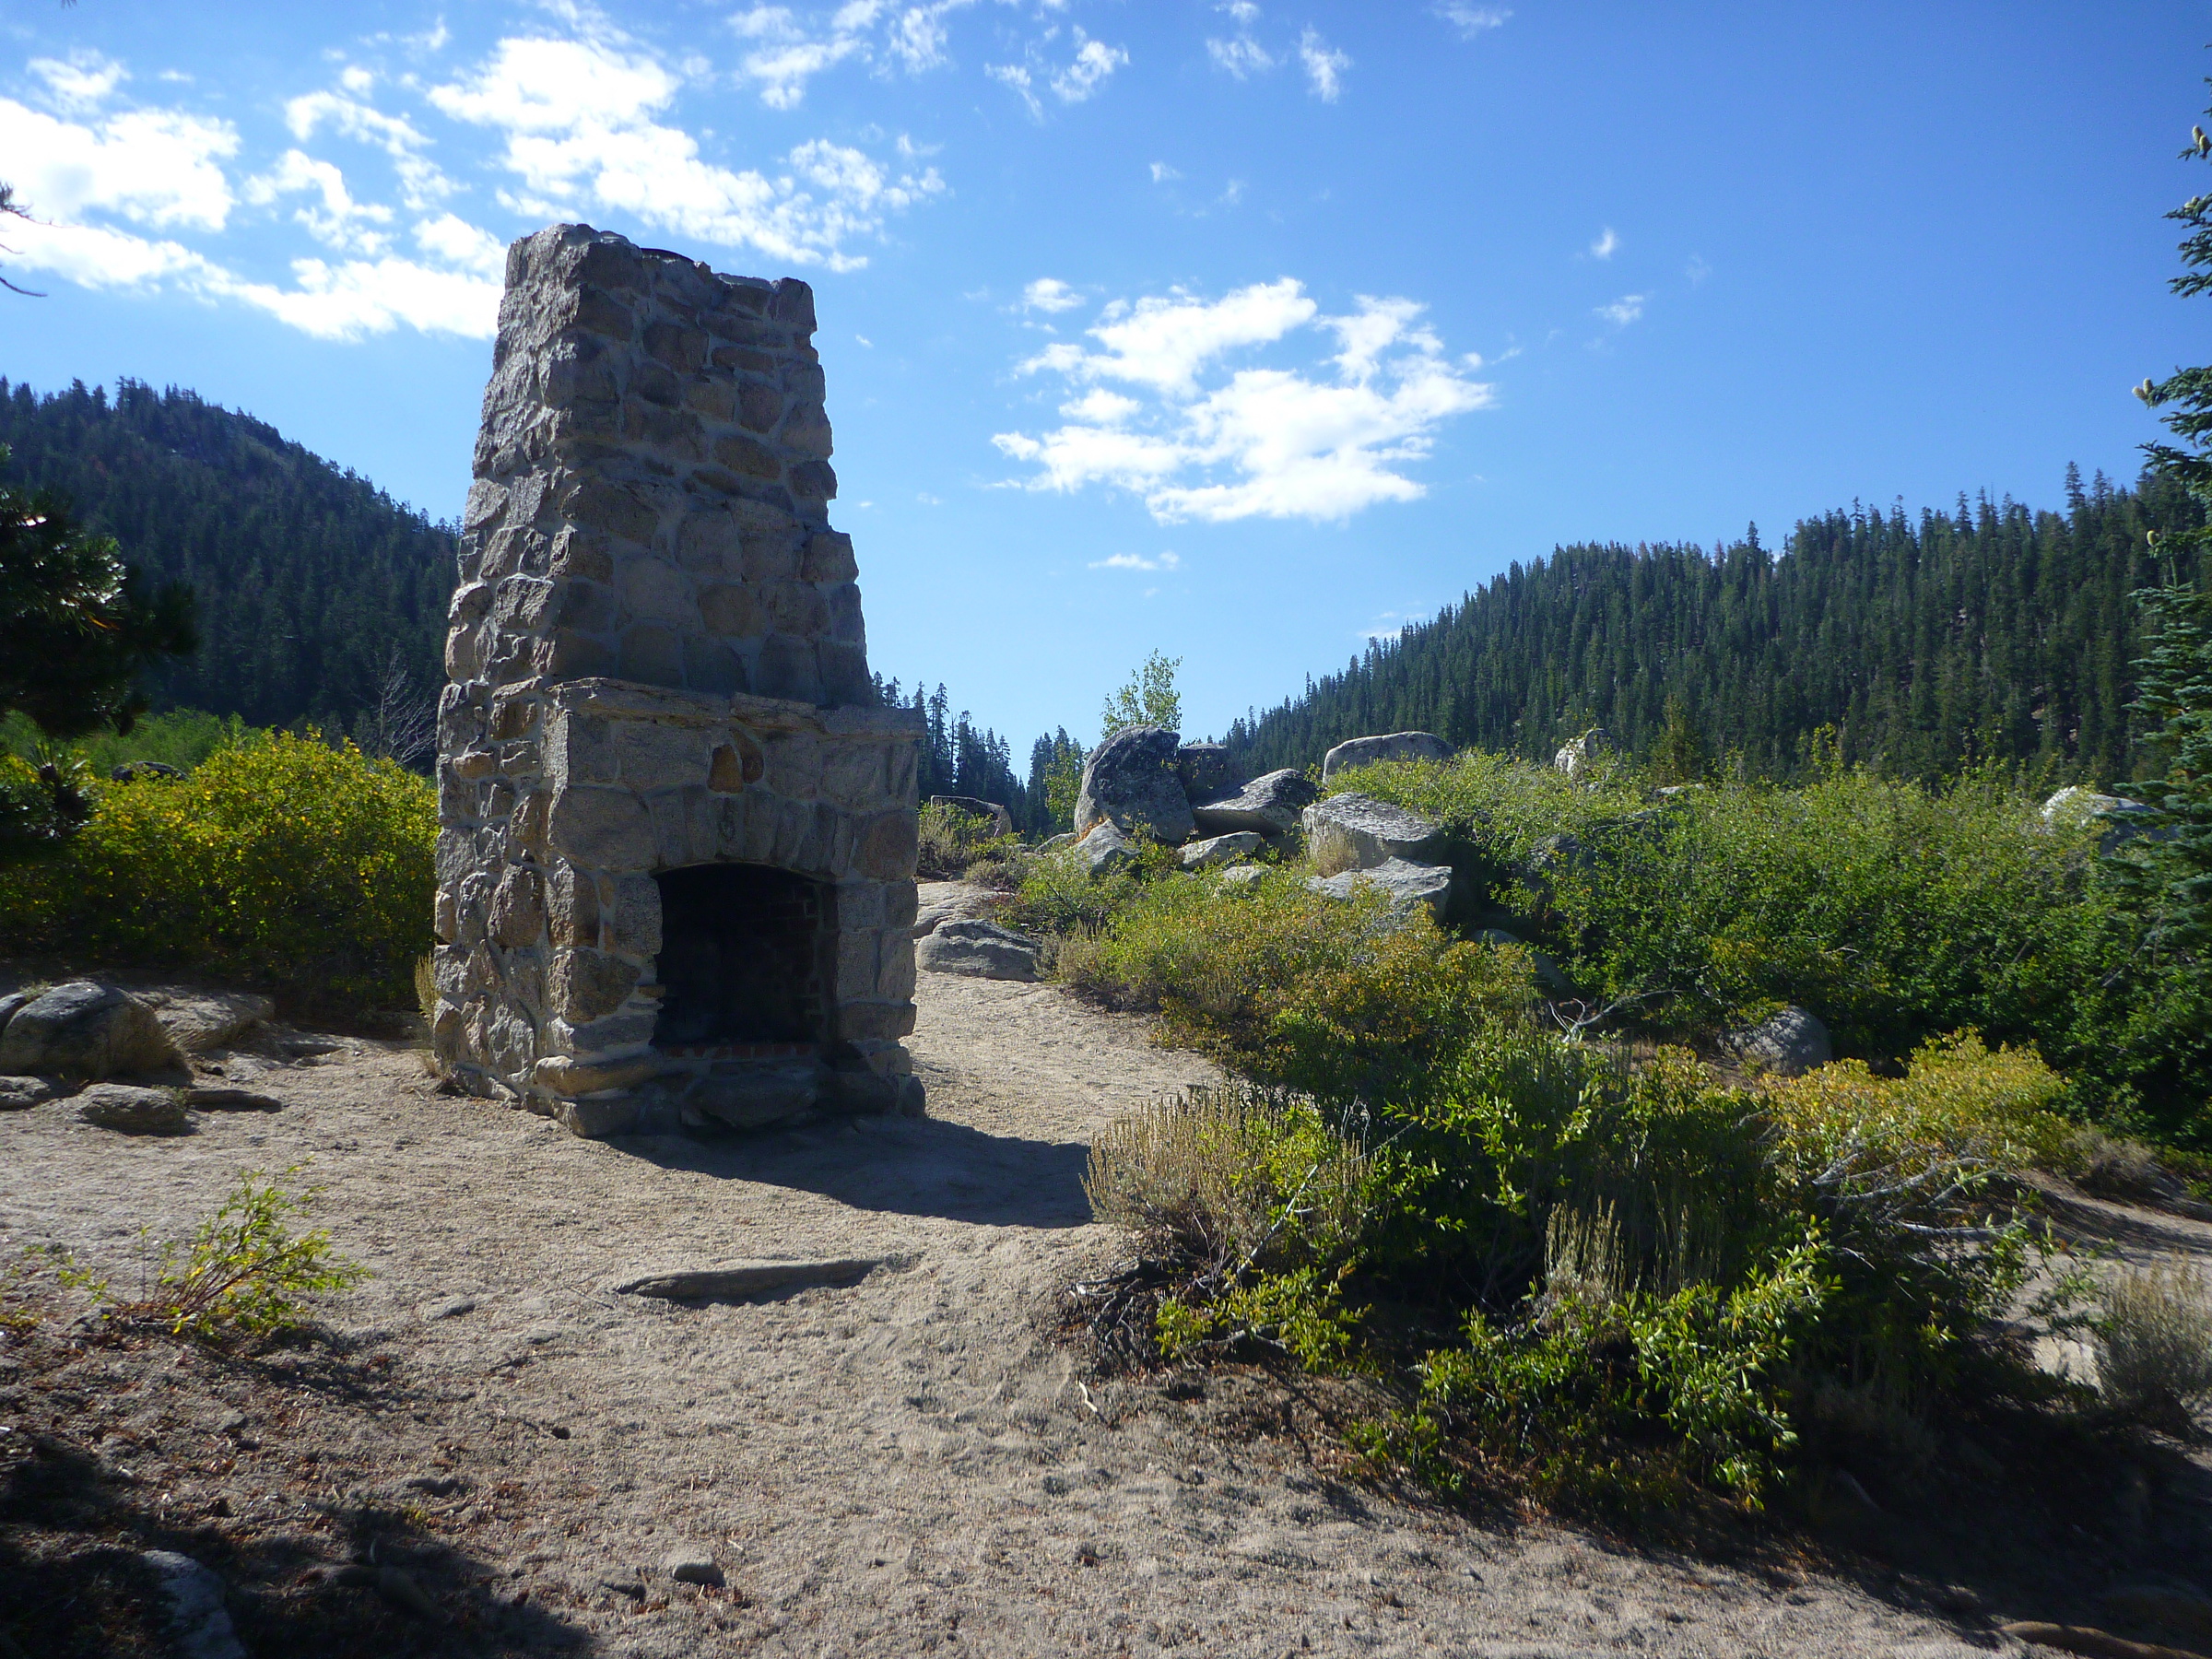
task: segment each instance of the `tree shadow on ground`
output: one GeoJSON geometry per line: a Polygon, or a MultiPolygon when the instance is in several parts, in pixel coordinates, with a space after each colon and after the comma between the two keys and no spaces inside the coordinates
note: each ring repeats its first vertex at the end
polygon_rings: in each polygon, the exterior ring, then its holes
{"type": "Polygon", "coordinates": [[[1081,1184],[1088,1156],[1088,1146],[999,1135],[956,1124],[926,1119],[869,1119],[802,1130],[712,1138],[674,1135],[617,1135],[609,1143],[661,1167],[815,1192],[857,1209],[988,1225],[1058,1229],[1086,1225],[1092,1216],[1081,1184]]]}
{"type": "Polygon", "coordinates": [[[164,1591],[143,1552],[164,1549],[189,1557],[222,1579],[232,1626],[247,1653],[270,1659],[385,1659],[391,1655],[483,1656],[585,1651],[592,1638],[547,1608],[515,1600],[504,1572],[429,1536],[402,1508],[343,1500],[317,1504],[324,1527],[246,1531],[171,1511],[165,1494],[120,1474],[91,1452],[57,1434],[34,1433],[0,1478],[0,1655],[76,1656],[171,1653],[175,1645],[164,1591]]]}

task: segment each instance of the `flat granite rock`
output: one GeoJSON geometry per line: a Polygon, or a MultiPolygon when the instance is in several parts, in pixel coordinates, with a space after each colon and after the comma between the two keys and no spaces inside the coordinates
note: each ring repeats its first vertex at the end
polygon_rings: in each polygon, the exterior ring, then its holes
{"type": "Polygon", "coordinates": [[[189,1113],[174,1090],[112,1083],[96,1083],[86,1088],[76,1098],[76,1116],[86,1124],[127,1134],[169,1135],[188,1133],[191,1127],[189,1113]]]}
{"type": "Polygon", "coordinates": [[[1374,869],[1393,858],[1427,865],[1440,862],[1446,839],[1438,824],[1414,812],[1363,794],[1346,792],[1304,807],[1302,816],[1309,854],[1324,867],[1374,869]]]}
{"type": "Polygon", "coordinates": [[[1324,754],[1322,774],[1324,781],[1347,769],[1386,761],[1442,760],[1451,757],[1450,746],[1440,736],[1424,731],[1406,731],[1391,734],[1351,738],[1334,747],[1324,754]]]}
{"type": "Polygon", "coordinates": [[[1289,833],[1300,827],[1301,810],[1318,797],[1318,788],[1297,769],[1284,769],[1254,778],[1235,791],[1194,805],[1191,812],[1198,831],[1208,836],[1250,831],[1274,839],[1289,833]]]}
{"type": "Polygon", "coordinates": [[[1239,831],[1187,843],[1181,851],[1181,867],[1186,870],[1197,870],[1229,864],[1237,859],[1256,854],[1265,845],[1265,839],[1254,831],[1239,831]]]}
{"type": "Polygon", "coordinates": [[[1307,887],[1317,893],[1347,901],[1363,887],[1371,886],[1385,893],[1393,913],[1407,914],[1417,906],[1425,906],[1440,920],[1449,905],[1453,875],[1450,866],[1418,864],[1394,857],[1372,868],[1347,870],[1335,877],[1308,878],[1307,887]]]}
{"type": "Polygon", "coordinates": [[[26,1110],[69,1092],[68,1088],[56,1079],[31,1076],[0,1076],[0,1112],[26,1110]]]}
{"type": "Polygon", "coordinates": [[[982,920],[946,921],[916,945],[916,966],[923,971],[998,980],[1034,982],[1037,978],[1041,941],[982,920]]]}
{"type": "Polygon", "coordinates": [[[272,998],[253,992],[206,991],[176,987],[156,987],[138,994],[154,1011],[159,1023],[180,1050],[186,1053],[200,1053],[225,1047],[275,1017],[275,1006],[272,998]]]}

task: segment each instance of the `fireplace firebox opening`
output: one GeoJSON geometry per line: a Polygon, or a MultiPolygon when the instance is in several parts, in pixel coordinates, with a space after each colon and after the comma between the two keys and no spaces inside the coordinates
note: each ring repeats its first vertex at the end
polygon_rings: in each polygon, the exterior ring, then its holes
{"type": "Polygon", "coordinates": [[[685,867],[655,875],[662,902],[662,941],[654,973],[664,991],[653,1042],[664,1052],[726,1051],[758,1045],[801,1045],[819,1053],[830,1043],[828,990],[835,977],[835,889],[789,871],[755,865],[726,863],[685,867]]]}

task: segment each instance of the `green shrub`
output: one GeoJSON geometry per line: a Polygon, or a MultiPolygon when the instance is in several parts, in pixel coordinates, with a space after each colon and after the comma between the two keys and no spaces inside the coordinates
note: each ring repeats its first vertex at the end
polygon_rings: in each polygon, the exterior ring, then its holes
{"type": "Polygon", "coordinates": [[[1499,911],[1556,959],[1589,1003],[1665,1039],[1701,1042],[1791,1003],[1813,1008],[1830,1027],[1841,1053],[1891,1063],[1938,1033],[1971,1027],[2006,1042],[2031,1042],[2069,1079],[2072,1113],[2188,1141],[2212,1136],[2212,992],[2196,966],[2144,949],[2145,924],[2096,851],[2099,824],[2043,825],[2035,797],[1993,768],[1934,787],[1834,769],[1802,790],[1724,781],[1656,800],[1620,769],[1588,785],[1512,758],[1470,753],[1448,762],[1377,765],[1331,780],[1431,814],[1459,838],[1462,862],[1499,911]]]}
{"type": "Polygon", "coordinates": [[[1688,1481],[1710,1481],[1755,1507],[1779,1477],[1797,1437],[1790,1416],[1791,1361],[1800,1333],[1820,1314],[1826,1251],[1817,1234],[1811,1234],[1728,1290],[1700,1280],[1664,1297],[1645,1291],[1611,1299],[1571,1293],[1547,1299],[1534,1318],[1503,1327],[1477,1311],[1468,1316],[1461,1347],[1431,1353],[1420,1366],[1418,1399],[1394,1419],[1365,1425],[1356,1439],[1371,1458],[1407,1466],[1434,1485],[1457,1489],[1475,1468],[1509,1476],[1545,1497],[1616,1512],[1638,1512],[1672,1502],[1688,1481]]]}
{"type": "Polygon", "coordinates": [[[1180,868],[1178,852],[1140,835],[1133,842],[1136,854],[1129,864],[1095,879],[1089,873],[1086,856],[1072,846],[1028,855],[1011,900],[1002,913],[1009,925],[1064,939],[1097,937],[1115,917],[1132,906],[1154,881],[1175,874],[1180,868]]]}
{"type": "Polygon", "coordinates": [[[430,948],[436,814],[431,785],[388,761],[368,759],[348,744],[333,749],[312,736],[268,734],[216,750],[185,778],[96,785],[94,815],[58,857],[0,873],[0,911],[6,951],[51,953],[84,962],[189,966],[236,980],[271,984],[298,1004],[332,1006],[407,1006],[415,960],[430,948]]]}
{"type": "Polygon", "coordinates": [[[162,1243],[153,1280],[136,1298],[118,1298],[108,1281],[78,1268],[65,1254],[55,1257],[63,1283],[87,1291],[110,1318],[130,1324],[159,1325],[176,1336],[263,1335],[300,1325],[306,1318],[305,1299],[349,1288],[368,1277],[367,1270],[337,1254],[329,1233],[321,1228],[295,1234],[290,1221],[307,1212],[321,1188],[288,1192],[282,1183],[300,1174],[299,1165],[273,1176],[249,1170],[213,1216],[202,1224],[189,1246],[162,1243]]]}
{"type": "Polygon", "coordinates": [[[1159,1013],[1163,1038],[1218,1055],[1262,1079],[1333,1100],[1382,1099],[1420,1088],[1434,1060],[1501,1015],[1526,1006],[1533,997],[1524,956],[1451,939],[1423,913],[1394,919],[1381,893],[1362,892],[1347,902],[1312,892],[1292,875],[1270,875],[1240,890],[1209,873],[1146,875],[1141,868],[1099,884],[1088,895],[1098,908],[1095,944],[1061,954],[1061,976],[1077,989],[1114,1006],[1159,1013]]]}
{"type": "Polygon", "coordinates": [[[928,802],[919,811],[917,873],[923,879],[955,879],[961,877],[971,865],[1018,839],[997,835],[994,819],[940,802],[928,802]]]}

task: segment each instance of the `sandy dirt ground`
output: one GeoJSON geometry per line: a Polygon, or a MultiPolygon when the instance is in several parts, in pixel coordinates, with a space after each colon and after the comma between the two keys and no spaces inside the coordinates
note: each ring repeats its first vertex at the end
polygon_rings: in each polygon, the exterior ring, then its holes
{"type": "MultiPolygon", "coordinates": [[[[1080,1191],[1088,1138],[1116,1112],[1211,1075],[1204,1061],[1151,1047],[1140,1022],[1084,1008],[1054,988],[924,974],[914,1045],[930,1115],[734,1140],[580,1140],[512,1108],[439,1094],[407,1047],[350,1038],[327,1055],[293,1058],[270,1041],[216,1059],[229,1077],[283,1100],[279,1113],[206,1113],[189,1136],[135,1139],[77,1124],[65,1100],[0,1117],[0,1252],[58,1241],[130,1284],[141,1235],[178,1237],[248,1170],[307,1164],[326,1188],[318,1218],[376,1277],[329,1305],[332,1338],[255,1356],[216,1355],[166,1340],[72,1343],[52,1331],[0,1349],[0,1562],[31,1573],[54,1548],[25,1518],[111,1552],[110,1599],[135,1595],[128,1551],[156,1544],[194,1555],[224,1576],[250,1653],[595,1652],[609,1654],[1454,1654],[1947,1655],[1998,1649],[1991,1621],[2062,1611],[1925,1583],[1880,1566],[1822,1573],[1763,1549],[1724,1559],[1645,1552],[1559,1526],[1474,1519],[1400,1501],[1360,1484],[1308,1438],[1265,1378],[1182,1383],[1099,1378],[1053,1330],[1057,1293],[1115,1252],[1080,1191]],[[750,1257],[888,1257],[862,1282],[733,1303],[674,1305],[606,1288],[623,1276],[750,1257]],[[724,1585],[671,1583],[671,1552],[712,1555],[724,1585]]],[[[2168,1474],[2158,1504],[2197,1503],[2168,1474]]]]}

